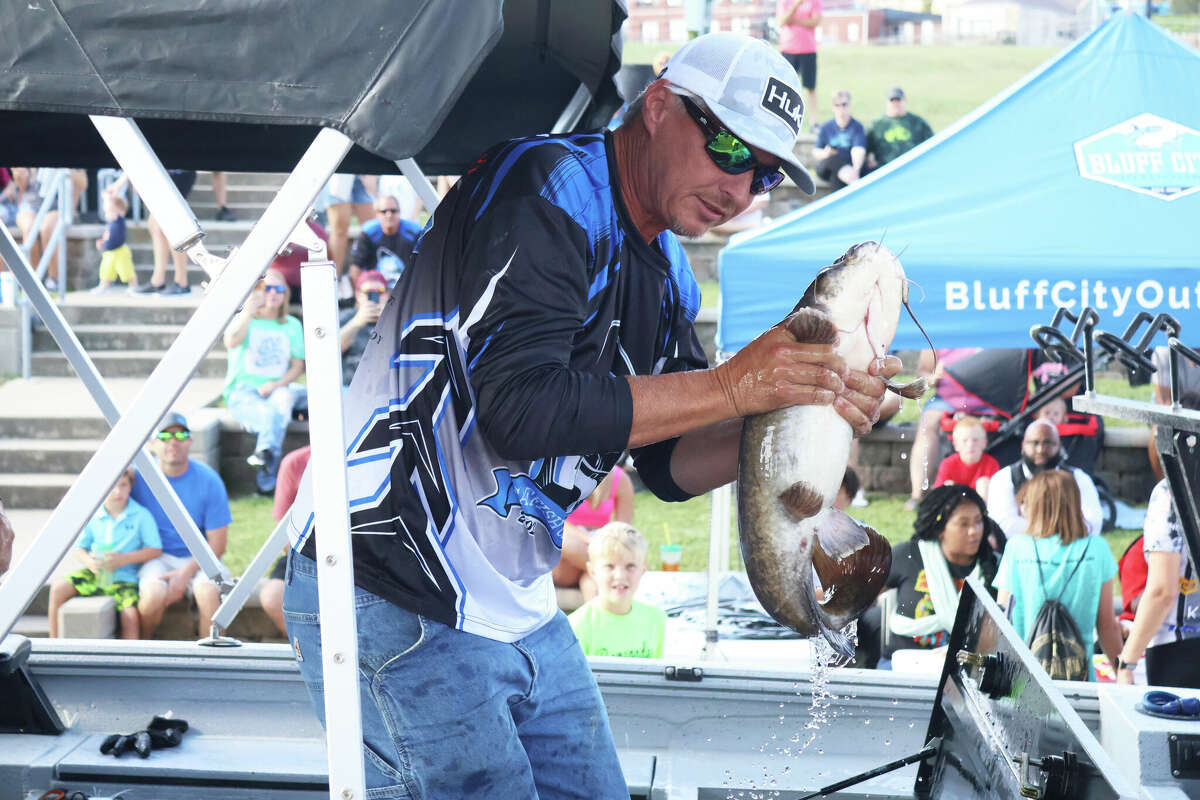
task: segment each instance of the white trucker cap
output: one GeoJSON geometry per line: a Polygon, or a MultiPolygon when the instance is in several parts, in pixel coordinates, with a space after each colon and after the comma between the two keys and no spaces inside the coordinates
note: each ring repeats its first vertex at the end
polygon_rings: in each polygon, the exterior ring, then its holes
{"type": "Polygon", "coordinates": [[[701,36],[687,43],[670,59],[662,76],[674,86],[698,97],[727,128],[747,143],[771,153],[782,160],[782,170],[808,195],[814,194],[814,180],[792,151],[801,129],[804,107],[796,73],[782,55],[764,41],[736,33],[718,32],[701,36]]]}

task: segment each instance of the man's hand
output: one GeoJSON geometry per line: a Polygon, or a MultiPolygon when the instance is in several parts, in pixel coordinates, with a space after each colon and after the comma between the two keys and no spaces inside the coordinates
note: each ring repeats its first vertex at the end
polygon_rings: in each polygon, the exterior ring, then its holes
{"type": "MultiPolygon", "coordinates": [[[[763,333],[728,360],[713,370],[736,416],[764,413],[778,408],[796,405],[829,405],[846,390],[845,379],[850,375],[843,358],[834,351],[834,345],[798,343],[790,332],[782,326],[776,326],[763,333]]],[[[859,410],[859,414],[878,413],[879,397],[873,403],[857,398],[860,389],[854,400],[868,406],[866,411],[859,410]]],[[[866,391],[873,387],[872,380],[878,382],[881,398],[883,387],[882,380],[865,377],[857,383],[866,391]]]]}
{"type": "Polygon", "coordinates": [[[265,307],[265,292],[252,292],[245,302],[244,308],[247,314],[251,316],[256,315],[258,311],[265,307]]]}
{"type": "Polygon", "coordinates": [[[835,410],[851,425],[857,435],[866,435],[878,419],[881,404],[886,388],[883,381],[897,374],[902,370],[902,363],[896,355],[874,360],[870,365],[866,373],[851,369],[845,381],[845,390],[839,395],[834,403],[835,410]]]}
{"type": "Polygon", "coordinates": [[[260,397],[266,398],[279,386],[278,382],[273,381],[269,381],[257,387],[256,390],[260,397]]]}
{"type": "Polygon", "coordinates": [[[162,576],[166,581],[168,586],[167,593],[167,605],[174,603],[183,598],[192,576],[187,574],[183,569],[177,569],[166,573],[162,576]]]}
{"type": "Polygon", "coordinates": [[[383,308],[382,303],[368,301],[364,301],[359,307],[355,315],[354,321],[361,327],[368,325],[372,325],[377,322],[381,314],[383,308]]]}

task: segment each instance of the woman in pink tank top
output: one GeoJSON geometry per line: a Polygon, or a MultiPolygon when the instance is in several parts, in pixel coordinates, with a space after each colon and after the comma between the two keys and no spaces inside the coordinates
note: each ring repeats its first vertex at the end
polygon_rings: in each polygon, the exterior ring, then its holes
{"type": "Polygon", "coordinates": [[[597,594],[595,584],[587,572],[588,548],[592,532],[612,521],[632,523],[634,487],[631,479],[618,465],[600,482],[592,493],[568,516],[564,529],[561,560],[551,573],[556,587],[580,587],[585,603],[597,594]]]}

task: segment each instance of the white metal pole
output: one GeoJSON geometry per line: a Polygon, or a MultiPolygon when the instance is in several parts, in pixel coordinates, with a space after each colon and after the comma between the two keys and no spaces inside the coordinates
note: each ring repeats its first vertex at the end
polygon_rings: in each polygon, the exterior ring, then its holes
{"type": "Polygon", "coordinates": [[[208,298],[200,305],[147,381],[146,385],[100,447],[50,517],[36,540],[0,587],[0,637],[7,634],[62,558],[121,470],[132,461],[134,455],[169,408],[235,312],[242,304],[299,219],[303,218],[321,188],[350,148],[352,141],[337,131],[323,128],[225,269],[210,285],[208,298]]]}
{"type": "Polygon", "coordinates": [[[407,158],[395,162],[418,195],[431,216],[440,201],[435,188],[413,158],[407,158]]]}
{"type": "Polygon", "coordinates": [[[258,583],[266,574],[274,558],[279,555],[287,541],[287,526],[288,518],[286,514],[279,522],[272,533],[263,544],[254,558],[226,596],[212,617],[213,627],[222,631],[227,630],[254,591],[258,583]]]}
{"type": "Polygon", "coordinates": [[[336,286],[336,268],[326,259],[304,263],[301,268],[306,361],[320,378],[309,382],[310,443],[312,450],[310,467],[314,496],[319,609],[322,620],[321,644],[330,799],[335,800],[365,800],[357,638],[354,596],[354,574],[349,519],[342,400],[342,381],[336,286]]]}
{"type": "MultiPolygon", "coordinates": [[[[98,406],[110,426],[115,426],[122,415],[106,386],[100,373],[44,288],[36,278],[7,230],[0,230],[0,254],[10,266],[15,266],[13,273],[24,289],[29,302],[34,306],[42,321],[98,406]]],[[[159,501],[168,517],[206,575],[218,585],[229,585],[231,576],[227,567],[218,559],[154,459],[139,447],[134,463],[153,494],[159,501]]]]}

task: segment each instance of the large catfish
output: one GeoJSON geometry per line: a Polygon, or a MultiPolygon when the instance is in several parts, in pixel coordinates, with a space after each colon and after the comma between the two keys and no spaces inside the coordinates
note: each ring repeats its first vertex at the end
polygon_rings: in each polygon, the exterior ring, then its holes
{"type": "MultiPolygon", "coordinates": [[[[851,645],[841,630],[873,603],[891,567],[891,546],[878,532],[832,507],[848,461],[853,431],[832,406],[795,406],[745,418],[739,454],[738,505],[740,543],[750,582],[760,602],[774,619],[806,636],[820,632],[842,655],[852,655],[851,645]],[[826,596],[819,603],[814,592],[813,569],[819,577],[826,596]]],[[[885,355],[896,330],[901,307],[907,303],[907,280],[898,259],[879,243],[867,242],[853,246],[832,265],[821,270],[791,314],[782,323],[800,343],[834,343],[850,368],[866,371],[872,360],[885,355]]],[[[923,379],[903,387],[889,383],[889,388],[907,397],[919,397],[926,391],[923,379]]]]}

